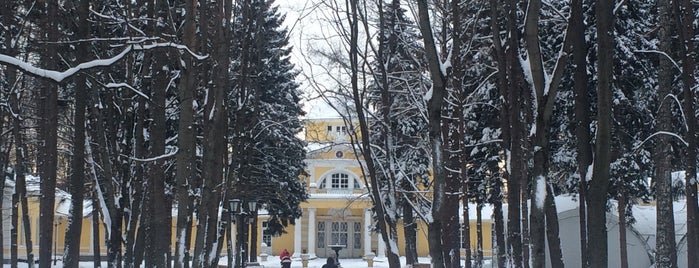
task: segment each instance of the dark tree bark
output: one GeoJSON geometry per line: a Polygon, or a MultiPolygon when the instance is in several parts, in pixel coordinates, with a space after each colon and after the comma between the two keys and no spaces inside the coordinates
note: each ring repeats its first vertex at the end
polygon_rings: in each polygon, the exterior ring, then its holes
{"type": "Polygon", "coordinates": [[[685,188],[687,204],[687,232],[686,236],[688,257],[687,264],[692,268],[699,267],[699,254],[691,254],[699,251],[699,219],[696,217],[699,212],[699,205],[697,199],[697,121],[695,107],[694,103],[695,99],[695,95],[693,91],[696,84],[695,69],[696,71],[696,59],[697,55],[696,46],[693,40],[696,36],[697,30],[694,23],[695,17],[696,5],[687,0],[680,0],[676,1],[672,1],[676,16],[675,15],[679,37],[679,57],[682,61],[682,72],[681,76],[683,87],[683,97],[682,108],[684,112],[686,125],[686,137],[687,147],[685,151],[685,188]]]}
{"type": "Polygon", "coordinates": [[[598,43],[598,113],[594,163],[588,201],[588,242],[595,247],[589,247],[589,256],[594,256],[590,261],[590,267],[607,267],[608,263],[607,250],[608,246],[606,224],[606,205],[610,172],[611,123],[612,105],[613,54],[615,48],[613,34],[614,18],[613,11],[614,1],[598,0],[595,9],[597,21],[598,43]]]}
{"type": "MultiPolygon", "coordinates": [[[[16,182],[14,192],[11,198],[11,216],[10,239],[10,264],[12,268],[18,267],[18,243],[19,211],[19,206],[20,200],[25,199],[21,193],[20,186],[24,187],[25,182],[26,164],[26,157],[25,153],[27,152],[22,131],[23,124],[23,120],[20,113],[15,113],[12,119],[12,133],[14,140],[14,157],[15,162],[13,171],[16,176],[16,182]]],[[[17,77],[15,69],[8,66],[7,73],[8,82],[12,82],[11,84],[15,85],[10,92],[9,97],[10,106],[13,111],[21,111],[20,87],[16,85],[17,77]]],[[[8,49],[9,56],[16,53],[15,49],[8,49]]],[[[6,38],[6,41],[11,40],[6,38]]]]}
{"type": "MultiPolygon", "coordinates": [[[[549,135],[550,121],[559,83],[562,77],[567,62],[571,44],[571,27],[568,27],[562,46],[562,52],[556,59],[556,64],[549,81],[546,80],[545,72],[539,40],[538,22],[542,3],[540,0],[528,1],[525,25],[525,40],[533,85],[533,91],[536,97],[534,115],[536,130],[533,137],[534,159],[534,165],[532,173],[532,203],[530,217],[531,263],[532,267],[543,267],[545,263],[545,238],[548,233],[549,240],[549,249],[553,267],[562,267],[560,243],[551,244],[551,239],[558,241],[558,222],[547,219],[546,216],[551,214],[546,211],[546,198],[552,198],[547,196],[549,164],[549,135]]],[[[557,214],[554,209],[553,214],[557,214]]]]}
{"type": "MultiPolygon", "coordinates": [[[[10,107],[13,111],[18,111],[16,108],[20,101],[16,98],[18,87],[16,86],[17,76],[17,72],[14,67],[7,66],[3,73],[10,88],[7,92],[7,96],[10,107]]],[[[0,181],[0,200],[4,200],[4,191],[7,178],[12,175],[7,171],[10,166],[9,158],[11,146],[7,146],[7,152],[3,149],[0,156],[0,181]]],[[[15,24],[15,10],[13,7],[13,1],[4,0],[0,9],[0,14],[3,24],[7,27],[15,24]]],[[[4,46],[6,55],[13,57],[17,54],[16,49],[12,46],[14,37],[12,31],[6,30],[2,32],[5,43],[4,46]]],[[[4,241],[5,228],[10,228],[10,231],[14,231],[14,235],[11,234],[10,240],[12,245],[16,244],[16,214],[10,213],[11,220],[13,223],[11,227],[2,225],[0,228],[0,241],[4,241]]],[[[5,117],[4,109],[0,109],[0,131],[4,131],[5,124],[14,131],[15,122],[18,118],[11,117],[12,113],[7,114],[8,121],[4,123],[5,117]]],[[[0,260],[5,260],[5,243],[0,243],[0,260]]],[[[5,207],[0,208],[0,219],[4,219],[6,215],[4,211],[5,207]]],[[[11,246],[12,253],[15,253],[12,257],[16,257],[16,251],[16,247],[11,246]]],[[[16,258],[11,258],[13,264],[16,265],[16,258]]],[[[11,205],[13,209],[10,211],[14,213],[14,200],[11,205]]],[[[12,143],[11,139],[7,139],[8,144],[12,143]]],[[[5,96],[3,93],[3,100],[5,96]]]]}
{"type": "MultiPolygon", "coordinates": [[[[404,233],[406,249],[405,248],[406,256],[406,265],[418,263],[417,246],[417,224],[415,220],[414,212],[412,206],[403,206],[403,213],[404,233]]],[[[406,199],[413,200],[414,194],[407,194],[406,199]]]]}
{"type": "MultiPolygon", "coordinates": [[[[101,246],[102,237],[99,230],[100,224],[100,214],[98,206],[93,206],[91,214],[92,216],[92,222],[93,234],[92,232],[93,240],[92,239],[93,246],[93,267],[101,267],[101,246]]],[[[98,193],[93,187],[91,196],[93,204],[99,204],[99,200],[98,193]]]]}
{"type": "Polygon", "coordinates": [[[570,25],[573,48],[572,52],[573,56],[574,71],[573,78],[574,82],[573,87],[575,98],[575,132],[577,148],[577,158],[578,162],[577,171],[579,178],[578,192],[579,200],[580,227],[581,259],[583,263],[582,267],[585,268],[589,267],[587,235],[586,199],[587,193],[587,183],[588,169],[592,161],[592,156],[590,127],[590,102],[588,89],[587,64],[587,59],[588,47],[585,41],[585,25],[583,22],[583,11],[582,0],[572,0],[570,25]]]}
{"type": "MultiPolygon", "coordinates": [[[[162,227],[172,225],[168,220],[171,207],[167,205],[165,192],[166,188],[165,177],[165,161],[163,157],[165,153],[166,123],[165,113],[167,93],[169,89],[171,75],[167,66],[169,61],[167,53],[157,51],[152,54],[153,59],[151,69],[153,80],[150,86],[151,96],[149,105],[150,117],[149,131],[150,135],[149,144],[149,158],[154,160],[148,163],[148,173],[146,185],[146,200],[144,204],[147,208],[148,215],[143,222],[145,231],[145,266],[150,267],[165,267],[170,266],[167,262],[171,241],[168,229],[162,227]]],[[[167,3],[163,0],[155,0],[153,5],[148,5],[156,10],[150,12],[159,21],[167,21],[167,3]]],[[[153,29],[155,35],[168,35],[163,23],[162,26],[157,26],[153,29]]]]}
{"type": "MultiPolygon", "coordinates": [[[[40,178],[40,191],[42,198],[40,199],[39,242],[40,267],[44,268],[50,267],[52,254],[53,225],[54,217],[55,195],[57,172],[57,140],[58,118],[58,85],[48,81],[43,81],[40,92],[39,101],[40,117],[39,136],[41,140],[39,153],[37,161],[40,178]]],[[[51,18],[57,18],[58,12],[58,1],[46,1],[45,6],[47,12],[44,24],[46,27],[46,39],[50,42],[55,42],[59,40],[58,25],[59,21],[51,18]]],[[[52,45],[45,45],[45,50],[42,54],[42,62],[46,68],[56,68],[58,61],[57,51],[51,49],[52,45]]],[[[30,267],[33,266],[33,258],[31,253],[28,253],[29,257],[27,261],[31,261],[30,267]]]]}
{"type": "MultiPolygon", "coordinates": [[[[493,207],[494,221],[493,225],[495,236],[495,241],[496,247],[492,249],[492,253],[495,254],[495,262],[497,263],[497,267],[505,267],[506,259],[506,247],[504,225],[503,212],[501,198],[499,198],[493,203],[493,207]]],[[[501,197],[500,188],[501,185],[497,185],[494,189],[496,195],[501,197]]],[[[497,178],[498,180],[501,178],[497,178]]]]}
{"type": "Polygon", "coordinates": [[[477,207],[476,214],[476,234],[477,238],[476,251],[474,263],[475,263],[474,267],[479,268],[483,267],[483,231],[482,214],[482,210],[483,204],[479,203],[477,207]]]}
{"type": "MultiPolygon", "coordinates": [[[[182,59],[185,65],[181,67],[183,71],[182,80],[179,86],[180,116],[178,135],[178,144],[176,184],[177,185],[176,198],[178,214],[177,223],[177,235],[176,239],[174,263],[175,268],[189,268],[189,258],[192,217],[193,196],[190,195],[190,184],[195,176],[196,144],[196,128],[194,116],[193,103],[198,86],[195,62],[189,55],[182,59]]],[[[196,17],[198,0],[186,1],[185,8],[185,17],[183,38],[184,44],[194,52],[197,46],[196,31],[196,17]]]]}
{"type": "Polygon", "coordinates": [[[442,246],[441,235],[442,223],[441,216],[445,197],[446,177],[444,165],[443,148],[443,143],[441,130],[442,114],[442,105],[446,91],[445,84],[445,75],[441,70],[441,61],[437,51],[430,22],[429,15],[428,5],[426,0],[418,0],[419,27],[424,39],[425,47],[429,70],[432,81],[431,97],[428,101],[428,127],[432,153],[433,182],[433,190],[432,215],[433,221],[428,223],[428,241],[432,267],[435,268],[444,268],[444,257],[442,253],[442,246]]]}
{"type": "MultiPolygon", "coordinates": [[[[671,174],[672,168],[670,147],[670,137],[666,135],[659,135],[654,150],[655,169],[653,178],[655,179],[657,207],[656,252],[655,259],[656,267],[666,267],[673,268],[677,267],[674,214],[672,201],[672,181],[671,174]]],[[[659,107],[656,124],[657,131],[672,131],[672,116],[669,104],[665,101],[673,88],[674,72],[671,59],[661,55],[659,59],[658,76],[658,103],[662,103],[659,107]]],[[[658,1],[659,22],[659,51],[672,55],[672,41],[674,28],[671,1],[667,0],[658,1]]]]}
{"type": "MultiPolygon", "coordinates": [[[[71,163],[70,189],[71,197],[71,210],[66,231],[65,248],[63,261],[65,266],[72,267],[77,267],[79,263],[80,251],[80,239],[82,230],[83,208],[85,176],[85,126],[86,120],[85,115],[88,96],[87,93],[86,75],[80,75],[76,77],[74,124],[73,151],[71,163]]],[[[83,0],[77,5],[78,20],[82,22],[87,22],[89,10],[89,1],[83,0]]],[[[78,53],[76,58],[78,62],[85,62],[87,59],[88,43],[81,42],[76,45],[82,53],[78,53]]],[[[77,31],[80,39],[89,39],[89,23],[79,23],[77,31]]],[[[44,267],[50,267],[50,259],[49,262],[44,267]]],[[[41,257],[42,261],[43,266],[43,257],[41,257]]]]}
{"type": "MultiPolygon", "coordinates": [[[[357,119],[360,125],[362,154],[363,154],[369,176],[371,187],[371,194],[374,201],[374,208],[376,215],[377,224],[376,225],[383,241],[387,245],[395,245],[397,232],[396,223],[387,216],[385,205],[382,200],[384,199],[379,190],[377,169],[372,152],[368,123],[364,113],[362,96],[359,91],[359,46],[358,42],[359,38],[359,13],[357,0],[348,0],[349,9],[347,12],[347,16],[350,26],[349,54],[352,95],[357,113],[357,119]]],[[[387,80],[384,80],[381,95],[383,111],[385,118],[389,117],[390,99],[388,93],[387,80]]],[[[387,252],[389,267],[394,268],[400,267],[400,260],[394,248],[390,248],[387,252]]],[[[382,69],[383,79],[387,78],[386,70],[384,65],[380,63],[382,69]]],[[[387,150],[388,161],[391,161],[391,154],[387,150]]],[[[391,135],[386,127],[384,130],[387,135],[391,135]]],[[[382,57],[383,49],[378,56],[382,57]]],[[[388,179],[394,182],[395,179],[388,179]]],[[[381,23],[385,23],[382,19],[381,23]]],[[[386,143],[387,146],[391,143],[386,143]]]]}
{"type": "Polygon", "coordinates": [[[459,227],[459,217],[455,209],[444,209],[444,219],[445,227],[442,234],[446,239],[442,241],[446,246],[445,256],[451,257],[445,263],[452,268],[460,267],[460,249],[462,244],[465,252],[465,268],[471,268],[471,245],[469,209],[468,203],[469,183],[467,162],[468,158],[465,141],[467,123],[464,114],[464,108],[467,102],[466,98],[471,94],[471,89],[464,86],[462,82],[465,78],[467,57],[463,51],[465,49],[464,44],[468,44],[462,23],[464,19],[461,1],[451,1],[452,48],[451,56],[452,68],[451,84],[454,98],[454,103],[450,107],[452,112],[451,119],[445,123],[445,139],[450,149],[447,155],[450,170],[459,170],[460,172],[448,172],[446,186],[447,193],[444,204],[445,208],[457,208],[459,202],[457,193],[461,190],[462,205],[463,209],[462,214],[463,223],[459,227]],[[453,241],[458,235],[460,230],[462,235],[461,241],[453,241]]]}
{"type": "Polygon", "coordinates": [[[625,194],[622,192],[618,198],[618,208],[619,232],[620,254],[621,268],[628,268],[628,252],[626,232],[626,225],[627,223],[626,218],[626,214],[627,202],[625,194]]]}
{"type": "Polygon", "coordinates": [[[498,11],[501,4],[504,10],[505,32],[507,39],[503,41],[500,36],[501,31],[497,19],[493,19],[491,26],[492,30],[495,56],[497,62],[498,74],[497,84],[503,101],[500,112],[504,155],[507,165],[504,178],[507,183],[507,198],[508,208],[506,244],[502,243],[499,249],[513,267],[524,267],[522,256],[523,252],[520,210],[521,209],[520,194],[522,187],[523,176],[522,149],[522,129],[520,113],[521,109],[520,105],[522,90],[523,76],[517,55],[517,49],[519,45],[519,33],[516,26],[516,10],[514,1],[508,0],[501,2],[497,0],[490,0],[490,6],[493,18],[501,18],[498,11]]]}
{"type": "MultiPolygon", "coordinates": [[[[511,138],[508,115],[510,109],[507,101],[504,97],[507,91],[507,74],[505,66],[505,53],[499,33],[500,29],[497,18],[499,18],[499,0],[489,0],[489,7],[491,11],[491,24],[490,31],[493,37],[494,56],[498,70],[496,82],[496,86],[504,100],[500,105],[500,123],[502,131],[502,146],[503,150],[502,159],[508,159],[509,141],[511,138]]],[[[502,181],[510,181],[510,176],[507,170],[503,174],[502,180],[494,183],[494,209],[494,218],[495,238],[497,247],[493,249],[496,255],[496,260],[498,267],[505,267],[507,257],[509,253],[509,241],[506,245],[505,234],[505,224],[503,216],[502,202],[500,196],[502,196],[502,181]]],[[[501,180],[499,177],[494,179],[501,180]]]]}
{"type": "Polygon", "coordinates": [[[546,231],[547,239],[549,247],[549,255],[551,263],[551,267],[564,267],[563,256],[562,254],[560,237],[559,235],[558,214],[554,197],[553,189],[551,184],[547,184],[546,198],[545,203],[545,213],[546,225],[547,229],[546,231]]]}

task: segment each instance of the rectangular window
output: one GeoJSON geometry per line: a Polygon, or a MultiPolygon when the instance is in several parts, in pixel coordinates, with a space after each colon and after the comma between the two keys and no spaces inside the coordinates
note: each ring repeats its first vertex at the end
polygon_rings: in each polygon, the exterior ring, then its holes
{"type": "Polygon", "coordinates": [[[335,245],[347,245],[348,239],[348,226],[347,222],[332,222],[331,227],[331,243],[335,245]]]}
{"type": "Polygon", "coordinates": [[[317,225],[317,248],[325,248],[325,222],[318,222],[317,225]]]}
{"type": "Polygon", "coordinates": [[[265,247],[270,247],[272,246],[272,237],[271,233],[268,229],[268,221],[263,221],[262,224],[263,233],[262,237],[262,241],[265,247]]]}
{"type": "Polygon", "coordinates": [[[359,222],[354,222],[353,243],[354,250],[355,249],[361,249],[361,243],[362,239],[361,234],[362,234],[361,227],[361,223],[359,222]]]}
{"type": "Polygon", "coordinates": [[[328,125],[327,128],[326,134],[330,134],[332,132],[333,128],[332,126],[328,125]]]}
{"type": "Polygon", "coordinates": [[[349,187],[349,179],[347,174],[338,173],[331,175],[331,188],[336,189],[348,189],[349,187]]]}

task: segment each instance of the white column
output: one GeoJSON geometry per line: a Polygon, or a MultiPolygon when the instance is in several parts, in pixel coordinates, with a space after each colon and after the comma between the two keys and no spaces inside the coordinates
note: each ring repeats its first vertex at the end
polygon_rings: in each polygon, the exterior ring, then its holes
{"type": "Polygon", "coordinates": [[[299,257],[302,252],[301,253],[302,245],[302,217],[300,217],[295,220],[294,231],[294,247],[292,257],[299,257]]]}
{"type": "Polygon", "coordinates": [[[372,240],[371,231],[371,226],[372,214],[370,209],[365,209],[364,212],[364,233],[363,237],[364,243],[364,256],[365,256],[371,253],[371,244],[372,240]]]}
{"type": "Polygon", "coordinates": [[[385,252],[386,246],[382,238],[381,238],[379,234],[378,244],[378,248],[377,257],[384,258],[382,257],[386,257],[385,252]]]}
{"type": "Polygon", "coordinates": [[[309,258],[316,258],[316,251],[315,253],[316,247],[316,208],[309,208],[308,211],[309,211],[308,230],[308,250],[309,258]]]}

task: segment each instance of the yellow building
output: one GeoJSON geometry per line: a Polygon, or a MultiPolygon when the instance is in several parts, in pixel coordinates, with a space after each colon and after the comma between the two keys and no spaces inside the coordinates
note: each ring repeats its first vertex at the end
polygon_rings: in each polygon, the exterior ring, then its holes
{"type": "MultiPolygon", "coordinates": [[[[295,256],[305,253],[312,257],[328,257],[331,253],[330,245],[342,245],[346,247],[340,251],[340,258],[360,258],[372,252],[379,257],[385,256],[386,246],[376,233],[370,231],[372,223],[371,202],[360,166],[364,162],[355,154],[348,132],[353,130],[340,118],[305,119],[306,126],[304,136],[308,144],[306,164],[308,176],[302,178],[308,186],[309,199],[307,203],[302,203],[303,215],[300,219],[296,219],[296,225],[287,228],[287,233],[276,238],[264,234],[261,252],[277,255],[285,248],[295,256]]],[[[418,255],[425,258],[429,255],[427,239],[427,226],[421,222],[418,226],[418,255]]],[[[489,256],[491,247],[491,233],[490,214],[484,214],[483,227],[485,256],[489,256]]],[[[472,247],[476,242],[476,223],[475,216],[470,219],[472,247]]],[[[402,229],[399,222],[399,248],[401,256],[405,253],[402,229]]],[[[259,220],[264,223],[264,215],[259,220]]]]}
{"type": "MultiPolygon", "coordinates": [[[[259,210],[257,252],[277,255],[285,248],[296,257],[305,252],[312,258],[329,256],[331,252],[330,245],[341,245],[345,247],[340,252],[340,258],[360,258],[370,253],[374,253],[379,257],[385,256],[386,246],[376,233],[369,231],[373,223],[371,209],[371,201],[360,166],[363,162],[360,156],[356,155],[348,135],[351,130],[341,118],[326,118],[322,119],[307,119],[304,138],[308,142],[306,163],[308,176],[300,177],[308,187],[309,198],[308,202],[300,204],[304,215],[287,228],[287,233],[274,237],[265,233],[267,215],[263,210],[259,210]]],[[[63,255],[66,225],[71,198],[65,191],[57,190],[56,197],[56,219],[54,223],[54,252],[59,256],[63,255]]],[[[34,256],[38,258],[39,186],[38,177],[27,176],[29,209],[34,256]]],[[[81,256],[88,257],[94,256],[92,212],[91,202],[85,201],[82,227],[81,246],[81,256]]],[[[10,257],[10,198],[14,190],[14,183],[7,180],[3,200],[3,238],[5,259],[10,257]]],[[[417,249],[420,257],[428,257],[427,228],[421,221],[418,225],[417,249]]],[[[491,256],[491,226],[490,213],[484,211],[483,216],[484,255],[491,256]]],[[[19,258],[26,258],[26,245],[20,220],[19,232],[19,258]]],[[[475,249],[476,237],[476,225],[475,216],[470,216],[471,246],[475,249]]],[[[104,226],[100,221],[99,226],[100,255],[105,255],[104,226]]],[[[402,225],[399,221],[398,227],[399,241],[398,245],[401,255],[405,255],[402,225]]],[[[174,251],[176,217],[173,217],[172,253],[174,251]]],[[[225,244],[222,254],[227,254],[225,244]]],[[[471,214],[475,215],[474,209],[470,208],[471,214]]]]}
{"type": "MultiPolygon", "coordinates": [[[[56,193],[54,229],[53,238],[55,242],[52,250],[59,260],[64,251],[64,244],[71,199],[69,194],[57,188],[56,193]]],[[[35,260],[39,258],[39,177],[27,176],[27,195],[32,248],[35,260]]],[[[4,258],[10,259],[11,197],[14,192],[14,181],[8,180],[5,183],[2,206],[3,240],[3,248],[4,258]]],[[[94,233],[92,221],[92,202],[85,200],[84,205],[80,253],[83,256],[94,256],[94,233]]],[[[22,211],[19,205],[18,212],[20,216],[17,230],[18,234],[18,257],[24,261],[27,257],[27,241],[24,234],[24,226],[21,219],[22,211]]],[[[106,232],[101,222],[98,226],[101,244],[100,245],[100,255],[106,255],[106,248],[102,238],[106,232]]]]}

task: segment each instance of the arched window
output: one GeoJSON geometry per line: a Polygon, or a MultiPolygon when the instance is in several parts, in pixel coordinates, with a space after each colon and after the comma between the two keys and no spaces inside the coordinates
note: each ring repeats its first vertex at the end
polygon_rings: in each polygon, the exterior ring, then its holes
{"type": "Polygon", "coordinates": [[[346,173],[336,172],[338,173],[332,173],[326,176],[321,182],[319,186],[320,189],[361,189],[361,184],[357,179],[352,177],[346,173]]]}

